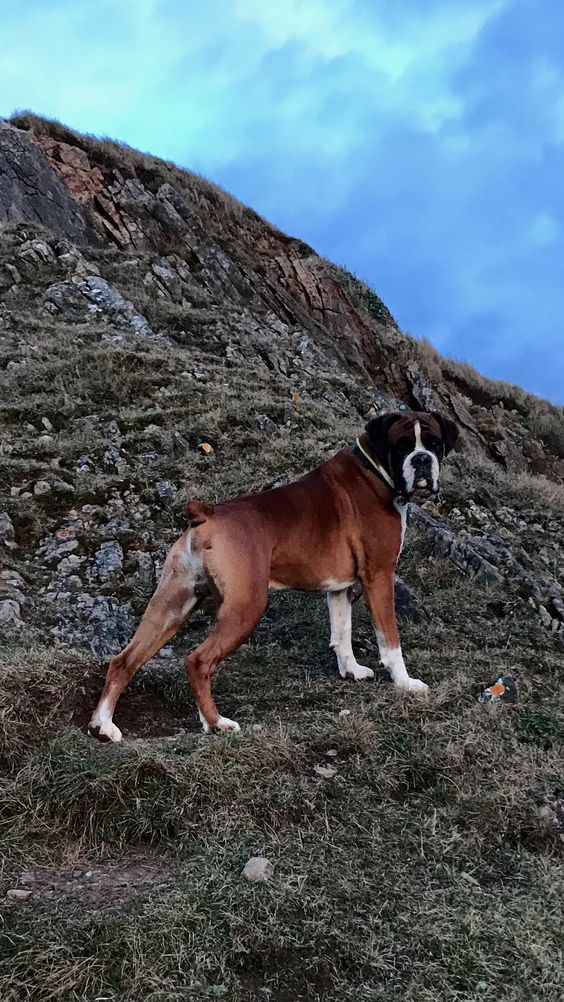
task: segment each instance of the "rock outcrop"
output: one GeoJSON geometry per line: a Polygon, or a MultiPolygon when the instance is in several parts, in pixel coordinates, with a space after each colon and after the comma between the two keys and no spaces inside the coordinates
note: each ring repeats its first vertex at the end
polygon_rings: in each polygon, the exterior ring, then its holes
{"type": "Polygon", "coordinates": [[[93,238],[93,232],[83,213],[65,184],[51,166],[32,134],[13,127],[0,119],[0,221],[15,223],[32,221],[39,223],[55,234],[66,237],[78,243],[83,243],[93,238]]]}

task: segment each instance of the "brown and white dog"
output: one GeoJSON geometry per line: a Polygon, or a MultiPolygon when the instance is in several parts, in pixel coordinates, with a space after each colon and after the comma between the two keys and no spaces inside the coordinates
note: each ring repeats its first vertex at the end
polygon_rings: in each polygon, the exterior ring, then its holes
{"type": "Polygon", "coordinates": [[[212,595],[218,604],[215,622],[207,638],[185,658],[185,666],[204,731],[239,731],[239,724],[219,714],[211,693],[211,679],[217,665],[249,637],[265,610],[269,589],[289,588],[326,592],[331,626],[330,644],[336,655],[340,676],[359,680],[373,677],[373,670],[357,663],[351,646],[351,584],[360,581],[376,628],[381,663],[388,669],[397,688],[421,692],[428,691],[424,682],[409,676],[405,666],[394,611],[394,571],[403,544],[408,499],[438,494],[440,461],[452,448],[458,436],[456,424],[436,413],[406,411],[385,414],[371,420],[357,442],[294,483],[258,494],[239,497],[214,506],[192,501],[186,506],[190,527],[173,545],[167,557],[161,579],[131,642],[109,665],[104,690],[88,728],[100,740],[119,741],[122,735],[112,718],[118,698],[135,672],[167,643],[207,596],[212,595]]]}

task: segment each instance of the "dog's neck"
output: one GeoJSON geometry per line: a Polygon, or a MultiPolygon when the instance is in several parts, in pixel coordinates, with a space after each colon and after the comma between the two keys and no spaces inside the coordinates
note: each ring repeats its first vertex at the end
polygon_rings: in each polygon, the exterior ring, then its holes
{"type": "Polygon", "coordinates": [[[391,490],[395,492],[395,485],[393,480],[389,473],[375,457],[372,452],[369,440],[368,435],[365,431],[356,439],[355,448],[366,461],[364,465],[369,465],[373,471],[391,490]]]}

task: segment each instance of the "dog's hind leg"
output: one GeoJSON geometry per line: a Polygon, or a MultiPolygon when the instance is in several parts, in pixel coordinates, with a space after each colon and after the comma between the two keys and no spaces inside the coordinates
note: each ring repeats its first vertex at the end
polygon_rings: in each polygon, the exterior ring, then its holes
{"type": "Polygon", "coordinates": [[[200,562],[192,556],[190,534],[185,534],[172,547],[167,556],[159,584],[149,603],[136,632],[127,647],[110,661],[103,691],[89,725],[90,733],[101,740],[116,742],[122,739],[121,731],[113,722],[113,714],[119,697],[134,674],[171,639],[200,603],[202,599],[198,591],[200,562]]]}
{"type": "Polygon", "coordinates": [[[344,678],[348,676],[356,680],[372,678],[375,673],[369,668],[357,663],[352,647],[351,634],[352,625],[351,604],[348,588],[338,591],[326,593],[331,629],[330,646],[336,654],[340,676],[344,678]]]}
{"type": "Polygon", "coordinates": [[[268,596],[268,577],[269,565],[265,553],[252,553],[248,544],[245,552],[231,547],[225,539],[214,551],[207,554],[206,565],[209,576],[213,580],[222,599],[217,614],[216,620],[207,638],[185,658],[186,670],[203,728],[206,733],[213,729],[224,731],[236,731],[240,728],[236,722],[220,715],[211,692],[211,682],[213,674],[218,664],[239,647],[251,634],[265,610],[268,596]]]}

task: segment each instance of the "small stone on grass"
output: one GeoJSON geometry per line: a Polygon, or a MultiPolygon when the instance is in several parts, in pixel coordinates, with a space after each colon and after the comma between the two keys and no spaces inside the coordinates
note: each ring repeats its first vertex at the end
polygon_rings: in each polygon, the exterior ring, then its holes
{"type": "Polygon", "coordinates": [[[31,890],[25,889],[15,888],[8,890],[6,895],[7,899],[16,902],[21,902],[27,900],[31,895],[31,890]]]}
{"type": "Polygon", "coordinates": [[[256,856],[249,859],[242,870],[242,874],[246,880],[252,883],[260,882],[264,882],[268,880],[272,873],[272,863],[265,857],[256,856]]]}
{"type": "Polygon", "coordinates": [[[330,766],[317,765],[313,768],[315,773],[322,778],[327,779],[333,778],[337,774],[337,769],[330,766]]]}

